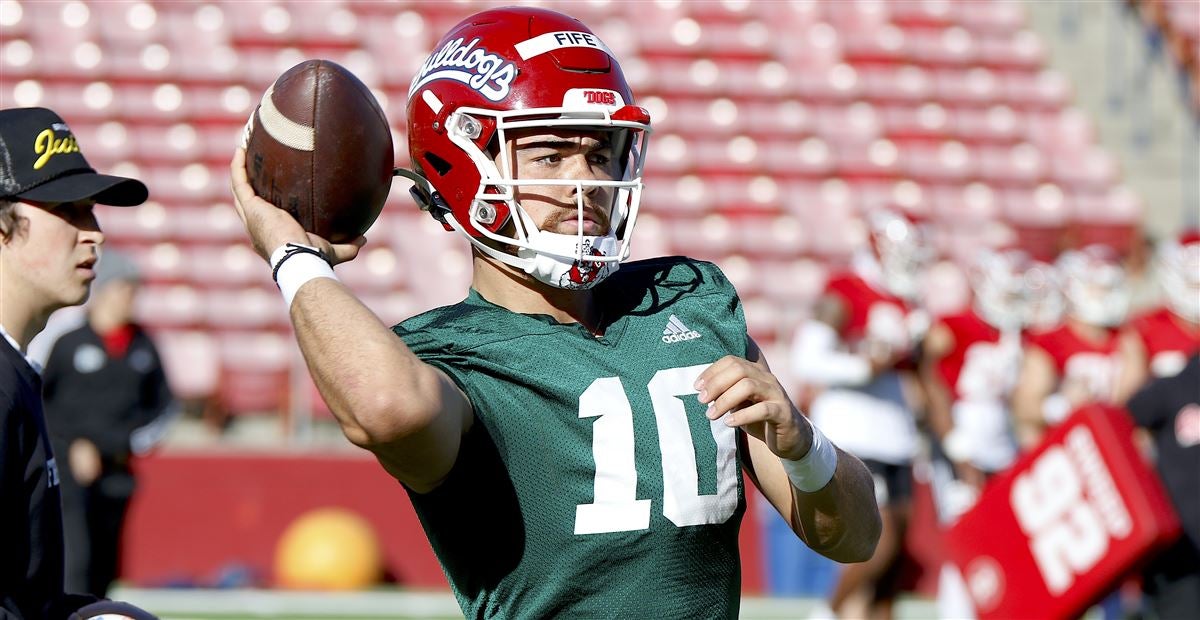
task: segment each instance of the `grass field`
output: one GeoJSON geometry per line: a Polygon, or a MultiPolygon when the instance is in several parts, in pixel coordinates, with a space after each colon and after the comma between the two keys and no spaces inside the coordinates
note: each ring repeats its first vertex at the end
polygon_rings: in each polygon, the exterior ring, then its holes
{"type": "MultiPolygon", "coordinates": [[[[423,592],[396,590],[378,590],[351,593],[295,592],[268,590],[143,589],[117,588],[109,595],[113,598],[136,604],[168,620],[355,620],[396,619],[445,620],[463,618],[453,597],[447,592],[423,592]]],[[[741,618],[749,620],[806,619],[818,601],[814,599],[799,599],[752,597],[743,600],[741,618]]],[[[935,618],[937,614],[932,602],[924,599],[910,598],[901,601],[897,615],[901,619],[935,618]]]]}

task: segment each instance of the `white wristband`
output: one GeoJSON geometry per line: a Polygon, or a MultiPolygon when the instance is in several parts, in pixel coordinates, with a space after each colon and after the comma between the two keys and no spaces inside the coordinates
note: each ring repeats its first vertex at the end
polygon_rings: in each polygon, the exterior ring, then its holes
{"type": "Polygon", "coordinates": [[[276,282],[289,308],[300,288],[309,281],[318,278],[338,279],[331,265],[315,247],[289,243],[279,247],[271,254],[270,261],[276,282]]]}
{"type": "Polygon", "coordinates": [[[801,491],[811,493],[819,490],[826,486],[834,475],[836,469],[838,457],[835,447],[821,432],[816,426],[810,425],[812,430],[812,444],[807,454],[799,460],[781,459],[784,468],[793,485],[801,491]]]}

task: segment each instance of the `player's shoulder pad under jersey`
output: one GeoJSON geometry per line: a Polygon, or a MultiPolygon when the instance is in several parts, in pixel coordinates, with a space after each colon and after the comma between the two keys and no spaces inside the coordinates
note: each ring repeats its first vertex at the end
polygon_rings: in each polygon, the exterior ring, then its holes
{"type": "Polygon", "coordinates": [[[463,301],[453,305],[438,307],[409,318],[392,327],[393,332],[404,340],[405,344],[415,353],[449,352],[455,348],[456,335],[462,336],[478,330],[477,326],[484,322],[470,320],[474,315],[488,312],[489,308],[470,305],[463,301]]]}
{"type": "Polygon", "coordinates": [[[718,266],[713,263],[681,256],[668,256],[623,263],[620,270],[601,285],[601,290],[610,289],[621,289],[626,291],[655,289],[663,292],[672,291],[684,294],[737,294],[732,284],[718,266]]]}

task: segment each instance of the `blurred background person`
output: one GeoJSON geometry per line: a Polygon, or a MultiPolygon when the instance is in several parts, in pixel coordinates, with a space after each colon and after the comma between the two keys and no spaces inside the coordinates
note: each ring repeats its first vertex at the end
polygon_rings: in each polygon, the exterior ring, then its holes
{"type": "MultiPolygon", "coordinates": [[[[973,505],[990,477],[1010,467],[1018,452],[1009,402],[1020,370],[1022,329],[1034,318],[1030,309],[1036,305],[1039,320],[1053,310],[1057,286],[1053,278],[1021,249],[1010,248],[984,251],[968,271],[972,302],[964,310],[935,319],[922,345],[920,375],[926,398],[928,425],[933,440],[931,448],[931,488],[940,528],[948,529],[973,505]]],[[[944,618],[973,618],[975,611],[959,572],[951,562],[945,562],[939,576],[937,592],[939,615],[944,618]]]]}
{"type": "MultiPolygon", "coordinates": [[[[1025,339],[1021,368],[1012,402],[1018,440],[1023,450],[1032,449],[1040,443],[1047,429],[1057,425],[1082,406],[1093,403],[1121,405],[1143,381],[1144,373],[1130,362],[1129,339],[1120,337],[1131,306],[1131,293],[1121,255],[1111,245],[1090,244],[1083,247],[1064,251],[1054,263],[1055,275],[1062,288],[1067,313],[1060,325],[1046,330],[1030,330],[1025,339]]],[[[1136,607],[1135,583],[1117,587],[1100,605],[1104,618],[1111,620],[1125,614],[1125,609],[1136,607]]]]}
{"type": "Polygon", "coordinates": [[[1173,375],[1154,379],[1129,399],[1127,407],[1137,424],[1152,433],[1157,459],[1156,466],[1183,526],[1183,536],[1173,545],[1155,557],[1143,571],[1142,582],[1148,616],[1153,620],[1193,617],[1200,608],[1200,486],[1200,355],[1192,353],[1183,370],[1173,375]]]}
{"type": "Polygon", "coordinates": [[[1200,350],[1200,230],[1190,230],[1177,237],[1160,241],[1155,253],[1155,273],[1163,303],[1131,320],[1122,336],[1127,341],[1124,349],[1129,355],[1128,366],[1146,380],[1172,376],[1180,372],[1187,362],[1189,356],[1200,350]]]}
{"type": "Polygon", "coordinates": [[[1022,278],[1023,292],[1022,322],[1024,331],[1029,333],[1048,331],[1060,325],[1064,319],[1066,311],[1066,302],[1060,275],[1054,264],[1031,257],[1022,278]]]}
{"type": "Polygon", "coordinates": [[[1200,467],[1196,446],[1200,439],[1200,409],[1195,403],[1200,394],[1200,384],[1189,361],[1200,351],[1200,230],[1187,230],[1177,236],[1159,241],[1154,253],[1153,272],[1160,304],[1131,319],[1121,333],[1122,352],[1133,383],[1142,389],[1125,404],[1139,427],[1134,439],[1145,455],[1154,462],[1184,525],[1185,535],[1171,547],[1154,557],[1141,573],[1141,588],[1145,599],[1139,605],[1152,618],[1174,618],[1200,607],[1200,558],[1196,544],[1200,537],[1200,480],[1195,479],[1200,467]],[[1181,381],[1166,381],[1178,376],[1181,381]]]}
{"type": "Polygon", "coordinates": [[[863,460],[873,474],[884,528],[875,554],[868,562],[843,566],[828,601],[829,610],[843,617],[875,616],[891,617],[898,588],[899,568],[912,494],[912,462],[918,447],[917,429],[902,374],[910,373],[921,321],[915,305],[920,277],[933,258],[927,231],[919,223],[896,211],[883,210],[868,214],[869,247],[854,254],[849,272],[831,275],[821,296],[814,305],[812,318],[800,324],[792,346],[791,363],[797,379],[814,395],[808,412],[815,424],[827,429],[839,446],[863,460]],[[865,600],[866,610],[852,609],[858,600],[865,600]]]}
{"type": "Polygon", "coordinates": [[[1129,296],[1119,258],[1111,248],[1097,244],[1064,252],[1055,263],[1066,301],[1066,315],[1062,324],[1047,330],[1034,330],[1026,337],[1021,369],[1013,396],[1013,411],[1017,425],[1018,440],[1024,449],[1031,448],[1039,442],[1046,429],[1059,423],[1080,406],[1089,403],[1120,404],[1135,388],[1138,375],[1129,368],[1118,335],[1129,308],[1129,296]]]}
{"type": "Polygon", "coordinates": [[[162,438],[176,408],[156,346],[147,332],[134,321],[134,308],[141,277],[135,264],[123,254],[106,250],[98,264],[84,325],[63,334],[53,345],[43,374],[43,392],[50,429],[63,467],[62,488],[66,550],[66,582],[68,590],[86,592],[103,598],[117,575],[122,526],[135,485],[131,462],[132,456],[145,453],[162,438]]]}

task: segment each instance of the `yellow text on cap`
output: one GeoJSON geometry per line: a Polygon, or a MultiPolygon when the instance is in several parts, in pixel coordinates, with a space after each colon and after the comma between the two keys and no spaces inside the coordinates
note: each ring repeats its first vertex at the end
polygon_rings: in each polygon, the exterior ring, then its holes
{"type": "Polygon", "coordinates": [[[55,139],[53,129],[46,129],[39,134],[35,140],[35,152],[41,155],[35,162],[33,166],[35,170],[42,168],[53,155],[77,152],[80,150],[73,135],[69,135],[61,139],[55,139]]]}

